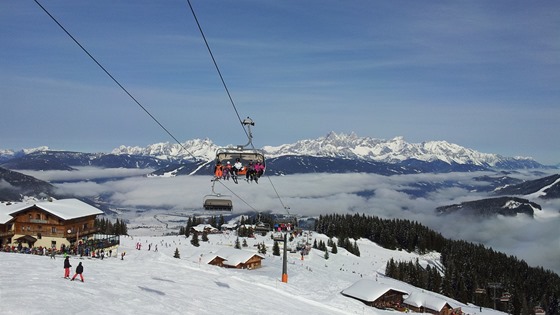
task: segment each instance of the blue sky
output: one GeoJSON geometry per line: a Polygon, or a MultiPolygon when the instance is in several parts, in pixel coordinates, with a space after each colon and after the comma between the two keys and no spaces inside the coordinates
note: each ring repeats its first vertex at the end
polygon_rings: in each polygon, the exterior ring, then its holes
{"type": "MultiPolygon", "coordinates": [[[[444,140],[483,152],[514,156],[530,156],[545,164],[559,164],[560,104],[560,3],[556,1],[415,1],[209,1],[191,1],[241,117],[249,116],[257,122],[253,129],[255,146],[276,145],[320,137],[332,131],[384,139],[402,136],[409,142],[444,140]]],[[[109,151],[120,145],[145,145],[173,140],[94,64],[33,1],[0,1],[0,149],[19,149],[46,145],[52,148],[92,152],[109,151]]],[[[209,138],[219,145],[245,144],[246,138],[210,58],[186,1],[61,1],[41,0],[41,4],[159,120],[179,140],[209,138]]]]}

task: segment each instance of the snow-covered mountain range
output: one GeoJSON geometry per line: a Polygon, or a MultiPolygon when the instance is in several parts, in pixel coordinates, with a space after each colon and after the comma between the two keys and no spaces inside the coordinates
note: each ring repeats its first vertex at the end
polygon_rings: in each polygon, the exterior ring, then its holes
{"type": "MultiPolygon", "coordinates": [[[[481,166],[499,167],[513,163],[519,164],[525,167],[538,167],[539,163],[528,157],[504,157],[497,154],[483,153],[445,141],[431,141],[419,143],[410,143],[405,141],[403,137],[398,137],[388,140],[366,137],[360,137],[353,133],[347,134],[331,132],[325,136],[315,139],[300,140],[295,143],[276,146],[266,146],[262,148],[268,158],[275,158],[285,156],[304,156],[354,159],[377,162],[396,163],[412,159],[429,162],[442,161],[446,163],[469,164],[481,166]]],[[[113,150],[112,154],[121,155],[125,154],[132,155],[140,155],[156,157],[163,159],[191,159],[195,157],[202,160],[211,160],[218,146],[208,139],[197,139],[187,141],[181,145],[169,142],[153,144],[146,147],[130,146],[121,146],[113,150]]]]}
{"type": "MultiPolygon", "coordinates": [[[[300,140],[295,143],[276,146],[266,146],[262,148],[267,158],[267,168],[275,174],[284,174],[326,172],[338,173],[355,172],[375,173],[384,175],[458,171],[465,172],[488,169],[524,169],[541,168],[546,167],[529,157],[505,157],[497,154],[483,153],[444,141],[431,141],[419,143],[407,143],[402,136],[388,140],[366,137],[360,137],[353,133],[341,134],[331,132],[325,136],[315,139],[300,140]]],[[[64,169],[69,170],[81,166],[94,166],[108,168],[153,168],[164,173],[189,174],[208,174],[212,172],[211,163],[219,146],[209,139],[193,139],[180,144],[167,142],[152,144],[145,147],[123,145],[114,149],[109,153],[85,153],[55,150],[44,147],[17,151],[9,150],[0,150],[0,166],[9,169],[60,170],[64,169]]]]}
{"type": "Polygon", "coordinates": [[[367,160],[390,163],[401,162],[410,159],[415,159],[428,162],[439,160],[448,163],[483,165],[495,166],[508,161],[534,161],[530,158],[508,158],[495,154],[483,153],[444,141],[433,141],[418,143],[410,143],[405,141],[403,137],[398,137],[388,140],[366,137],[359,137],[355,133],[347,134],[337,134],[332,132],[324,137],[312,140],[302,140],[295,143],[275,147],[267,146],[263,148],[269,157],[275,157],[287,155],[303,155],[367,160]]]}
{"type": "Polygon", "coordinates": [[[127,146],[123,145],[111,151],[111,154],[120,155],[138,155],[155,157],[164,160],[177,160],[190,159],[211,160],[215,158],[215,153],[219,146],[215,144],[209,139],[193,139],[185,142],[180,145],[177,143],[171,143],[167,142],[152,144],[145,147],[133,146],[127,146]]]}

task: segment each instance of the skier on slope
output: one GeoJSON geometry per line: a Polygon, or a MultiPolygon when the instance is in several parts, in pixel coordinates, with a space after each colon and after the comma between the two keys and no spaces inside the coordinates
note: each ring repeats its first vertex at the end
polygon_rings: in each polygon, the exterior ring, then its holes
{"type": "Polygon", "coordinates": [[[84,279],[82,273],[83,273],[83,269],[82,262],[79,262],[79,264],[76,269],[76,271],[74,275],[71,280],[72,281],[74,281],[77,275],[79,275],[81,279],[82,282],[84,282],[84,279]]]}
{"type": "Polygon", "coordinates": [[[64,261],[64,270],[65,270],[64,274],[64,278],[69,278],[70,276],[70,268],[72,267],[69,261],[69,256],[66,256],[65,260],[64,261]]]}

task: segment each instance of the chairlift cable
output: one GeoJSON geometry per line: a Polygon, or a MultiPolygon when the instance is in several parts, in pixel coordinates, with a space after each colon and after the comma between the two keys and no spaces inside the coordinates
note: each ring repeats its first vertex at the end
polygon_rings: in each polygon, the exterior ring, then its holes
{"type": "Polygon", "coordinates": [[[283,202],[274,185],[271,180],[270,176],[267,176],[271,184],[271,185],[284,209],[286,210],[287,214],[291,216],[290,212],[289,211],[290,208],[286,206],[283,202]]]}
{"type": "MultiPolygon", "coordinates": [[[[249,131],[245,128],[245,121],[241,119],[241,117],[230,92],[216,60],[206,37],[192,5],[190,0],[187,0],[188,5],[207,49],[216,70],[227,95],[232,106],[238,119],[245,134],[249,138],[249,143],[254,150],[254,146],[252,142],[252,136],[250,132],[250,127],[248,127],[249,131]]],[[[221,181],[217,181],[221,184],[234,195],[254,211],[258,212],[257,210],[223,183],[221,181]]]]}
{"type": "MultiPolygon", "coordinates": [[[[250,140],[250,144],[253,149],[255,148],[252,142],[252,138],[246,128],[244,122],[241,118],[234,101],[228,88],[226,83],[220,70],[217,62],[212,51],[197,17],[193,7],[190,0],[187,0],[190,9],[205,44],[210,56],[224,88],[227,94],[231,104],[246,135],[250,140]]],[[[289,215],[291,215],[289,211],[290,208],[285,205],[282,201],[279,194],[271,180],[269,176],[267,176],[279,200],[283,207],[289,215]]],[[[236,194],[229,188],[224,184],[220,182],[227,189],[238,198],[255,211],[258,211],[250,205],[244,200],[236,194]]]]}
{"type": "Polygon", "coordinates": [[[188,153],[193,159],[197,160],[197,159],[163,124],[153,115],[148,111],[146,107],[141,104],[116,78],[88,51],[85,47],[81,45],[79,41],[62,25],[58,21],[49,11],[38,2],[38,0],[34,0],[37,5],[69,36],[107,75],[148,115],[176,142],[178,143],[182,150],[188,153]]]}
{"type": "Polygon", "coordinates": [[[249,138],[249,135],[245,127],[238,111],[225,81],[210,47],[205,35],[199,22],[193,7],[190,0],[186,0],[189,6],[195,21],[209,53],[218,74],[232,106],[245,133],[249,138]]]}
{"type": "MultiPolygon", "coordinates": [[[[179,145],[181,149],[188,153],[193,159],[198,160],[193,154],[145,107],[95,58],[60,22],[43,6],[36,0],[33,1],[60,27],[80,48],[83,52],[87,54],[92,61],[108,76],[112,79],[112,81],[116,84],[155,122],[179,145]]],[[[242,126],[245,133],[249,137],[245,128],[225,82],[209,46],[190,2],[190,0],[187,0],[199,29],[218,73],[236,114],[242,126]]],[[[224,184],[220,182],[223,186],[244,203],[256,212],[258,211],[224,184]]],[[[286,208],[281,200],[282,205],[286,208]]],[[[278,195],[275,188],[274,189],[277,195],[278,195]]]]}
{"type": "Polygon", "coordinates": [[[222,182],[218,180],[217,182],[218,182],[222,185],[235,196],[239,199],[254,211],[257,212],[258,212],[257,210],[242,198],[232,190],[223,183],[222,182]]]}

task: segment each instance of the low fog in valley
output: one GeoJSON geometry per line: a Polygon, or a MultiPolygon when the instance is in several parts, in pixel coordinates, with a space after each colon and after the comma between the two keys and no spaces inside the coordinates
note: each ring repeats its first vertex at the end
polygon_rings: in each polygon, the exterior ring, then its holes
{"type": "MultiPolygon", "coordinates": [[[[216,192],[231,196],[234,204],[233,214],[262,212],[287,213],[283,206],[288,206],[291,214],[302,216],[315,216],[332,213],[356,213],[388,218],[406,219],[419,222],[439,232],[447,238],[460,239],[483,244],[497,250],[524,260],[531,266],[541,266],[560,274],[560,235],[557,230],[560,225],[560,200],[530,199],[543,207],[542,211],[537,209],[534,218],[525,216],[484,218],[454,214],[443,216],[435,214],[436,207],[485,198],[491,196],[485,189],[489,183],[472,179],[482,175],[499,176],[490,172],[473,173],[426,174],[385,176],[370,174],[312,174],[262,177],[258,184],[241,181],[237,185],[230,181],[218,182],[215,187],[216,192]],[[461,182],[461,187],[440,188],[424,194],[414,194],[420,185],[448,182],[461,182]],[[281,198],[276,195],[275,188],[281,198]],[[462,187],[474,188],[469,190],[462,187]]],[[[210,176],[146,177],[150,170],[104,169],[87,167],[74,171],[24,171],[24,173],[55,184],[61,193],[82,197],[95,198],[99,196],[133,226],[137,224],[163,224],[153,218],[158,215],[173,214],[185,216],[202,213],[203,196],[212,194],[210,176]]],[[[512,173],[508,176],[524,179],[536,179],[544,175],[528,173],[512,173]]]]}

